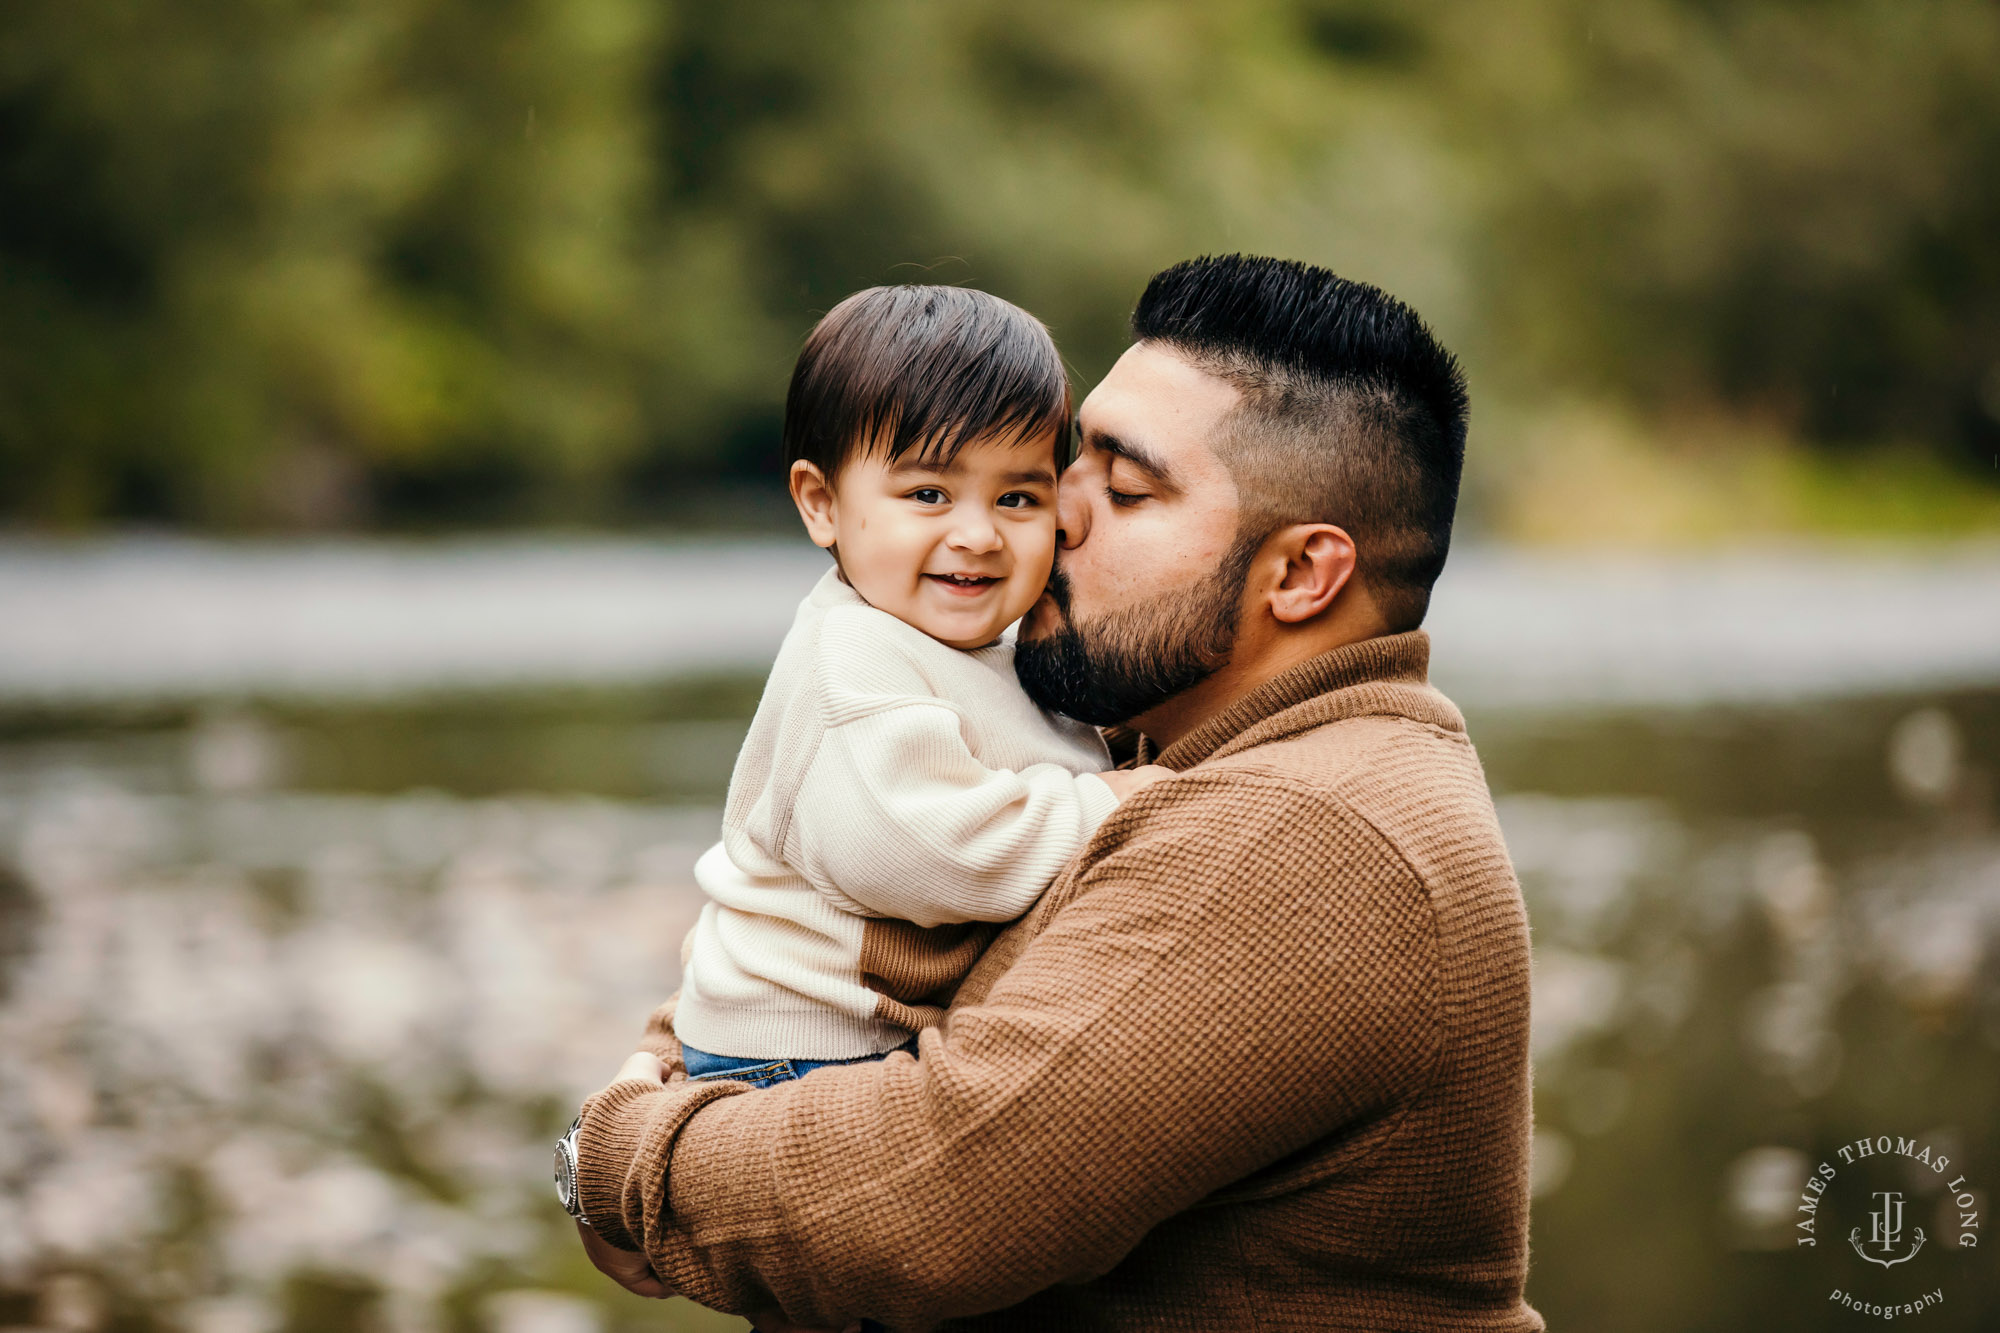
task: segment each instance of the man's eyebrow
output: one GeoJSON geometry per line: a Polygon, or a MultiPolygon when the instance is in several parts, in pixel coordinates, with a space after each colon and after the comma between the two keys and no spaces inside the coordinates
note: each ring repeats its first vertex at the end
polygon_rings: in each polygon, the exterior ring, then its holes
{"type": "Polygon", "coordinates": [[[1099,432],[1088,436],[1087,443],[1100,451],[1125,459],[1163,486],[1174,486],[1173,470],[1160,458],[1141,444],[1106,433],[1099,432]]]}

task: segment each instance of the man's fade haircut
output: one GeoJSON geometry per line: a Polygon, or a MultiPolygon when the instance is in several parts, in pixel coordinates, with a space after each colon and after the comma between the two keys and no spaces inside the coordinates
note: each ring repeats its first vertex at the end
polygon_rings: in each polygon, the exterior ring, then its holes
{"type": "Polygon", "coordinates": [[[1464,456],[1469,398],[1462,369],[1412,309],[1379,289],[1297,261],[1233,255],[1186,260],[1153,277],[1130,322],[1135,341],[1160,345],[1239,388],[1243,399],[1226,420],[1215,445],[1242,497],[1238,540],[1259,542],[1285,525],[1318,522],[1342,526],[1355,541],[1358,573],[1392,632],[1419,627],[1448,551],[1464,456]]]}
{"type": "Polygon", "coordinates": [[[940,285],[891,285],[858,291],[835,306],[807,336],[790,381],[783,424],[784,464],[811,461],[831,482],[847,462],[866,452],[883,452],[892,464],[914,449],[923,462],[946,466],[965,444],[981,437],[1030,438],[1046,433],[1065,442],[1071,416],[1071,394],[1065,367],[1046,326],[1018,306],[980,290],[940,285]]]}

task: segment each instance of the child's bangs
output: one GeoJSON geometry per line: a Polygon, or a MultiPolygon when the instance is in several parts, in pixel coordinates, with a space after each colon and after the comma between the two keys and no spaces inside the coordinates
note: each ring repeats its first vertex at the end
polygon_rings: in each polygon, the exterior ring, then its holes
{"type": "Polygon", "coordinates": [[[931,286],[879,287],[854,295],[830,313],[808,341],[787,402],[787,457],[814,461],[831,475],[848,456],[866,453],[897,462],[910,455],[928,466],[947,467],[967,444],[984,440],[1031,439],[1046,432],[1060,440],[1068,430],[1072,402],[1066,370],[1045,326],[1002,298],[971,289],[931,286]]]}
{"type": "Polygon", "coordinates": [[[950,377],[939,393],[920,396],[915,402],[890,404],[891,418],[863,434],[894,463],[908,459],[928,467],[947,468],[967,445],[983,442],[1002,443],[1027,442],[1046,435],[1059,441],[1069,426],[1070,400],[1066,379],[1055,384],[1007,383],[1003,377],[975,372],[950,377]]]}

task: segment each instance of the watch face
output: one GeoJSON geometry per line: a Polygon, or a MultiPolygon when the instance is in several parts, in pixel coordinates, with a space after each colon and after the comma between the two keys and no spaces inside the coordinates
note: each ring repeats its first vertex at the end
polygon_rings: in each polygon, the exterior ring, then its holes
{"type": "Polygon", "coordinates": [[[558,1142],[555,1152],[555,1181],[558,1198],[566,1210],[573,1214],[577,1211],[575,1166],[569,1139],[558,1142]]]}
{"type": "Polygon", "coordinates": [[[575,1142],[581,1123],[580,1115],[555,1146],[555,1181],[558,1198],[565,1210],[580,1219],[582,1215],[577,1195],[575,1142]]]}

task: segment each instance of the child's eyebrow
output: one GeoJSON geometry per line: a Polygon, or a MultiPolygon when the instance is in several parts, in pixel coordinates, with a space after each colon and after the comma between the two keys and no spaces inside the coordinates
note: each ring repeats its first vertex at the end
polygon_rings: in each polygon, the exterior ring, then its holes
{"type": "MultiPolygon", "coordinates": [[[[947,463],[907,455],[889,468],[890,475],[922,475],[945,477],[961,472],[964,466],[955,458],[947,463]]],[[[1048,466],[1004,473],[1001,479],[1004,484],[1016,485],[1037,483],[1051,485],[1055,483],[1055,472],[1048,466]]]]}

